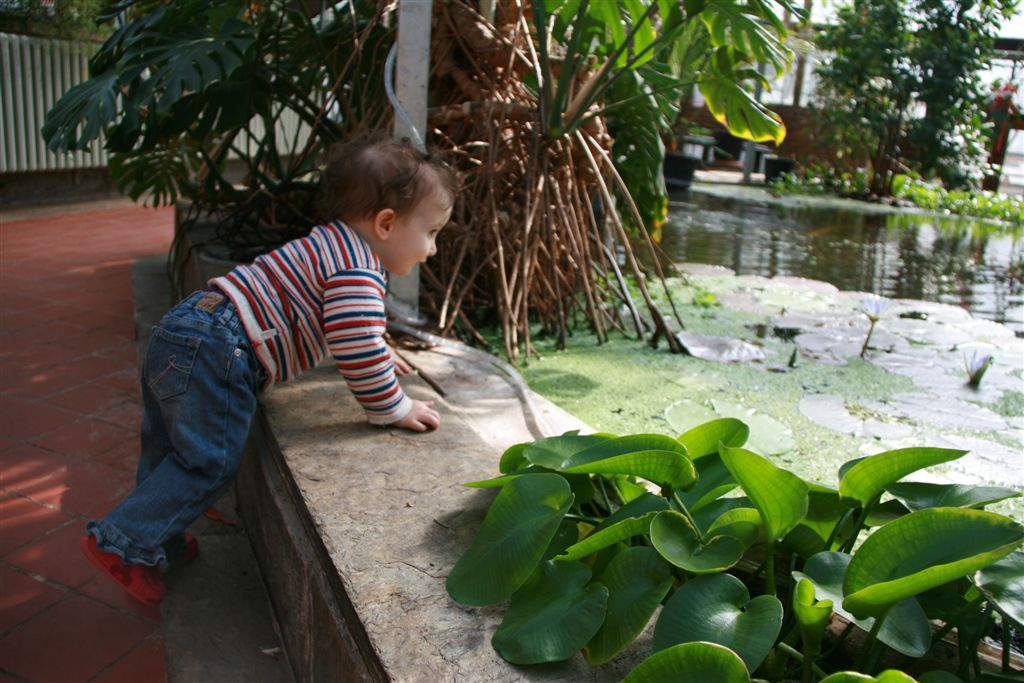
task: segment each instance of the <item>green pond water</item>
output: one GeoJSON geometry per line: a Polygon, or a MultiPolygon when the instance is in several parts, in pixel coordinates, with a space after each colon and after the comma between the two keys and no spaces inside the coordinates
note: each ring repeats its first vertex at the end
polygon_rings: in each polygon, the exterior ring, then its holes
{"type": "MultiPolygon", "coordinates": [[[[910,227],[873,208],[858,213],[853,226],[812,228],[805,215],[839,217],[848,207],[805,206],[794,199],[777,202],[761,191],[741,201],[734,196],[747,188],[713,188],[692,193],[685,202],[675,203],[661,243],[672,261],[713,263],[738,272],[697,265],[669,284],[687,333],[741,340],[764,356],[756,362],[726,363],[677,354],[620,336],[601,346],[588,334],[576,331],[566,351],[555,351],[553,340],[536,339],[542,356],[520,366],[531,388],[599,430],[615,433],[654,432],[677,436],[683,423],[732,413],[756,425],[757,448],[779,465],[813,481],[836,487],[838,467],[847,460],[899,447],[932,445],[973,451],[960,462],[940,467],[913,479],[1022,487],[1024,481],[1024,340],[989,320],[1007,321],[1022,304],[1021,236],[988,234],[971,228],[951,237],[916,213],[910,227]],[[953,305],[898,303],[879,323],[874,344],[864,359],[857,355],[868,325],[858,306],[863,295],[839,290],[876,293],[901,299],[928,299],[953,305]],[[963,357],[972,350],[993,354],[995,361],[979,391],[964,386],[963,357]],[[947,263],[970,263],[969,278],[962,267],[951,281],[941,274],[940,253],[947,263]],[[796,340],[770,333],[775,327],[804,326],[796,340]],[[837,287],[808,283],[797,278],[832,281],[837,287]]],[[[1024,505],[1017,498],[992,508],[1024,521],[1024,505]]],[[[669,311],[665,294],[655,287],[660,309],[669,311]]]]}

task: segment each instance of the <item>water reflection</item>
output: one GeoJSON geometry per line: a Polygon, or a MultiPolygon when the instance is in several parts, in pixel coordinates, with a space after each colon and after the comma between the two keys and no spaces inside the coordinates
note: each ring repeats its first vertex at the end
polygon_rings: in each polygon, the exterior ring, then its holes
{"type": "Polygon", "coordinates": [[[978,317],[1007,323],[1020,333],[1024,331],[1024,241],[1019,230],[1009,235],[990,222],[952,217],[941,217],[902,212],[877,213],[833,208],[798,208],[742,199],[730,199],[694,191],[684,197],[674,197],[661,246],[671,260],[714,264],[729,267],[739,274],[799,276],[827,281],[844,290],[863,291],[891,297],[922,299],[962,306],[978,317]]]}

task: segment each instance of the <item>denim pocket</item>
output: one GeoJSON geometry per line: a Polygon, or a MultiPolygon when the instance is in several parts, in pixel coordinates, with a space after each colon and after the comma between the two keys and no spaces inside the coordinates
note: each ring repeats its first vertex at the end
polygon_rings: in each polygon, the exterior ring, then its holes
{"type": "Polygon", "coordinates": [[[163,400],[182,394],[187,388],[189,379],[201,341],[199,337],[189,336],[173,333],[159,327],[154,327],[146,357],[145,380],[157,398],[163,400]]]}

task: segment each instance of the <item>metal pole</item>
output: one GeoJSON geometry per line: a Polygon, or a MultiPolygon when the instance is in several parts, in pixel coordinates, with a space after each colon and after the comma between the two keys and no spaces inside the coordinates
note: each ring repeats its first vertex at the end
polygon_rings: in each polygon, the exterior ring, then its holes
{"type": "MultiPolygon", "coordinates": [[[[430,59],[432,0],[400,0],[398,12],[397,55],[395,72],[395,94],[406,116],[395,115],[393,137],[397,139],[407,138],[421,148],[426,138],[428,82],[430,59]]],[[[389,295],[398,303],[402,313],[415,320],[419,320],[419,270],[418,265],[408,276],[395,276],[390,279],[389,295]]]]}
{"type": "MultiPolygon", "coordinates": [[[[752,140],[746,140],[744,143],[743,154],[744,158],[743,163],[743,183],[750,183],[753,170],[756,153],[755,148],[757,143],[752,140]]],[[[755,84],[755,92],[754,97],[759,102],[762,94],[762,86],[759,79],[755,84]]],[[[763,63],[758,63],[758,72],[763,74],[765,68],[763,63]]]]}

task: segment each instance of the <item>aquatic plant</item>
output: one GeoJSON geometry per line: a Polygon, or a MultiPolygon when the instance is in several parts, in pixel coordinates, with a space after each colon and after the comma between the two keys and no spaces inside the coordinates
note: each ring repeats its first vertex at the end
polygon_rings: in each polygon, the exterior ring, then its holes
{"type": "Polygon", "coordinates": [[[990,354],[980,354],[973,352],[969,361],[964,355],[965,368],[968,375],[968,385],[975,388],[979,387],[983,377],[994,359],[990,354]]]}
{"type": "Polygon", "coordinates": [[[566,434],[512,446],[500,456],[499,476],[466,486],[500,488],[475,538],[451,570],[446,585],[451,598],[467,606],[492,605],[511,599],[491,642],[501,657],[519,666],[566,660],[581,650],[591,665],[608,662],[629,646],[662,607],[653,630],[652,655],[626,677],[626,681],[751,681],[751,675],[767,681],[915,680],[909,676],[872,679],[888,650],[919,660],[953,628],[960,646],[959,678],[930,673],[920,680],[980,681],[975,650],[998,618],[1004,637],[1004,671],[1009,671],[1009,631],[1024,622],[1024,596],[1014,589],[1024,575],[1024,526],[983,507],[1021,493],[1012,489],[900,482],[914,471],[960,458],[966,451],[934,448],[906,448],[848,461],[840,469],[836,489],[807,482],[744,446],[750,430],[740,419],[722,418],[696,426],[677,438],[656,434],[566,434]],[[858,649],[847,636],[858,628],[865,637],[858,649]],[[836,674],[852,667],[862,673],[836,674]]]}
{"type": "Polygon", "coordinates": [[[868,318],[870,323],[868,331],[859,355],[863,358],[867,350],[875,325],[890,305],[890,301],[878,296],[866,298],[861,302],[861,309],[868,318]]]}

